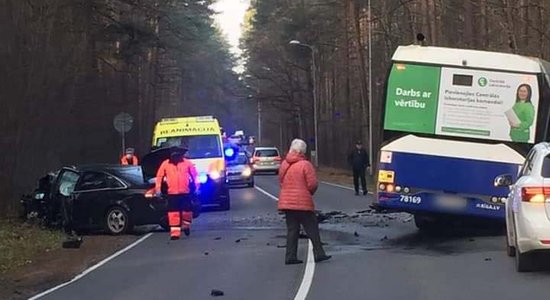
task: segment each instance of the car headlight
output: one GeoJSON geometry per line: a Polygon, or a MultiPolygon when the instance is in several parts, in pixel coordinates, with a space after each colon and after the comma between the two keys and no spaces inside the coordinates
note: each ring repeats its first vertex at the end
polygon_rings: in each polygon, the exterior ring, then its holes
{"type": "Polygon", "coordinates": [[[212,171],[211,173],[210,171],[210,178],[213,180],[217,180],[221,178],[221,176],[220,172],[216,171],[212,171]]]}
{"type": "Polygon", "coordinates": [[[252,175],[252,170],[248,167],[244,170],[243,170],[242,174],[243,176],[248,177],[252,175]]]}

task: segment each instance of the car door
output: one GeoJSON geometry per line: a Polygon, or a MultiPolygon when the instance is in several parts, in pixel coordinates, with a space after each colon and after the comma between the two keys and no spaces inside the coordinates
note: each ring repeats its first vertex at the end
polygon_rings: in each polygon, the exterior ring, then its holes
{"type": "Polygon", "coordinates": [[[88,171],[83,173],[74,192],[74,215],[75,221],[85,227],[92,228],[100,227],[103,223],[104,215],[107,209],[115,199],[119,198],[118,192],[125,189],[124,184],[108,173],[97,171],[88,171]]]}
{"type": "Polygon", "coordinates": [[[510,244],[513,244],[516,239],[516,221],[519,210],[521,206],[521,199],[522,195],[521,192],[522,188],[528,179],[528,177],[531,173],[533,166],[533,161],[535,160],[536,150],[532,149],[528,154],[524,163],[518,173],[517,180],[511,188],[509,200],[507,202],[506,212],[508,216],[507,217],[510,226],[507,226],[508,233],[511,237],[510,244]]]}
{"type": "Polygon", "coordinates": [[[72,208],[73,192],[80,177],[79,173],[73,170],[69,169],[62,169],[59,173],[55,182],[53,190],[50,199],[52,203],[49,207],[50,207],[50,214],[55,223],[62,224],[64,217],[67,221],[67,217],[72,219],[72,208]],[[63,209],[63,203],[69,204],[65,206],[66,210],[63,209]]]}

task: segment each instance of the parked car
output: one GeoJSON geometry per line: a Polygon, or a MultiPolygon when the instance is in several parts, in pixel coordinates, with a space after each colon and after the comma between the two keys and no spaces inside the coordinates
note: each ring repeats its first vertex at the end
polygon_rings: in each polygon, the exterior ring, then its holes
{"type": "Polygon", "coordinates": [[[513,183],[514,176],[510,174],[505,174],[495,178],[495,186],[510,187],[510,193],[506,202],[507,254],[516,259],[516,267],[519,272],[530,271],[537,263],[535,259],[538,253],[550,252],[550,143],[543,142],[534,146],[528,155],[515,183],[513,183]]]}
{"type": "Polygon", "coordinates": [[[281,163],[281,158],[280,153],[278,149],[274,147],[257,147],[254,151],[252,161],[253,170],[258,173],[261,172],[272,172],[278,174],[281,163]]]}
{"type": "Polygon", "coordinates": [[[249,187],[254,187],[254,173],[251,165],[250,164],[250,159],[246,152],[242,151],[238,153],[235,159],[227,161],[227,175],[228,181],[231,186],[246,185],[249,187]]]}
{"type": "Polygon", "coordinates": [[[69,203],[75,231],[92,230],[103,230],[114,235],[129,232],[137,225],[156,224],[161,224],[167,210],[167,204],[164,199],[156,197],[151,185],[145,181],[141,167],[137,166],[103,165],[97,164],[74,167],[65,167],[58,171],[41,178],[39,186],[35,191],[32,198],[22,203],[26,211],[25,215],[33,214],[39,215],[48,220],[47,223],[56,226],[62,223],[61,202],[69,203]]]}

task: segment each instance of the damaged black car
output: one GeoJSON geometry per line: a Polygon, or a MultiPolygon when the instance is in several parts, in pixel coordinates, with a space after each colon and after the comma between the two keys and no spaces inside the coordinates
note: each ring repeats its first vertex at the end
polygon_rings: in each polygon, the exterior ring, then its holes
{"type": "Polygon", "coordinates": [[[60,227],[67,222],[67,217],[63,217],[63,211],[68,209],[71,225],[75,231],[79,232],[95,230],[103,230],[108,233],[116,235],[131,232],[136,225],[158,224],[166,226],[166,218],[167,204],[164,199],[155,196],[154,187],[144,176],[140,166],[128,166],[97,164],[74,167],[65,167],[58,171],[47,175],[40,179],[38,186],[32,195],[28,195],[22,198],[22,214],[27,218],[41,219],[43,224],[49,227],[60,227]]]}

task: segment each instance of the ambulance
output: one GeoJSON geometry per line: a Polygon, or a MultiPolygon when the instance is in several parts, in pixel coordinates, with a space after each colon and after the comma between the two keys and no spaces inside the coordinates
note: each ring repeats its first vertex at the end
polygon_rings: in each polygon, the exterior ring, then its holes
{"type": "Polygon", "coordinates": [[[212,116],[198,116],[194,117],[180,117],[163,119],[157,123],[154,129],[152,143],[152,151],[143,158],[142,167],[147,177],[154,178],[156,171],[162,162],[170,156],[171,149],[175,147],[183,147],[189,150],[185,156],[192,161],[199,173],[200,191],[199,196],[202,207],[216,207],[222,210],[230,210],[230,196],[225,167],[226,155],[222,140],[222,130],[217,119],[212,116]]]}

